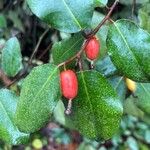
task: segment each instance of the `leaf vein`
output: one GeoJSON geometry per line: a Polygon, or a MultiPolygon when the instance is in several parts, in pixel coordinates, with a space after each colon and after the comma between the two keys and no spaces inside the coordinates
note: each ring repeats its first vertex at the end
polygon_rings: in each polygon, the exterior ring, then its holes
{"type": "Polygon", "coordinates": [[[45,87],[52,77],[58,68],[56,67],[49,77],[48,78],[39,91],[35,97],[34,97],[33,101],[32,101],[30,106],[32,106],[32,105],[36,99],[41,93],[45,87]]]}
{"type": "Polygon", "coordinates": [[[84,73],[82,71],[81,74],[83,82],[83,85],[85,89],[86,94],[89,104],[90,107],[93,113],[93,115],[94,121],[93,126],[95,133],[96,136],[97,134],[97,133],[95,129],[96,129],[96,120],[94,116],[96,116],[94,114],[94,110],[92,104],[90,102],[90,97],[88,93],[88,91],[84,77],[84,73]]]}
{"type": "Polygon", "coordinates": [[[114,21],[114,24],[117,30],[121,36],[127,48],[132,54],[134,58],[134,59],[136,62],[138,66],[138,68],[142,71],[140,72],[144,72],[137,59],[135,55],[131,49],[130,48],[128,43],[123,35],[123,34],[119,28],[114,21]]]}
{"type": "Polygon", "coordinates": [[[61,58],[69,51],[77,44],[82,40],[82,38],[76,42],[75,41],[75,45],[74,43],[70,48],[65,51],[66,52],[62,54],[60,58],[61,58]]]}
{"type": "Polygon", "coordinates": [[[73,18],[73,19],[77,25],[78,25],[81,30],[82,28],[80,24],[74,15],[72,11],[68,6],[69,5],[67,5],[65,0],[62,0],[67,9],[73,18]]]}

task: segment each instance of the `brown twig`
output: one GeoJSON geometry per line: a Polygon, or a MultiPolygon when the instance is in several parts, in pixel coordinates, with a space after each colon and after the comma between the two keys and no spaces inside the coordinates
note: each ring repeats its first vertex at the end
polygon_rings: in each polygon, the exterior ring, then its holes
{"type": "Polygon", "coordinates": [[[48,50],[51,48],[52,44],[51,42],[48,46],[37,59],[40,60],[42,57],[43,59],[43,57],[48,51],[48,50]]]}
{"type": "Polygon", "coordinates": [[[77,59],[80,71],[83,71],[83,68],[81,56],[80,56],[77,58],[78,60],[77,59]]]}
{"type": "Polygon", "coordinates": [[[6,76],[4,72],[0,69],[0,78],[5,85],[5,86],[9,85],[12,81],[6,76]]]}
{"type": "Polygon", "coordinates": [[[120,0],[116,0],[112,6],[111,7],[108,13],[105,17],[98,25],[92,32],[91,30],[91,33],[86,36],[86,38],[90,38],[94,36],[99,30],[102,26],[110,17],[113,11],[117,5],[119,1],[120,0]]]}
{"type": "MultiPolygon", "coordinates": [[[[120,0],[116,0],[112,6],[111,7],[108,13],[105,17],[99,24],[96,28],[87,35],[86,36],[87,39],[85,40],[84,41],[82,46],[80,50],[77,54],[66,61],[63,62],[58,65],[58,67],[64,66],[65,65],[73,61],[74,59],[79,58],[80,58],[80,57],[86,46],[88,42],[87,43],[88,39],[89,39],[96,34],[101,27],[110,17],[117,4],[119,1],[120,0]]],[[[27,70],[28,68],[32,63],[32,61],[36,54],[38,50],[40,44],[44,37],[47,33],[49,30],[48,28],[40,37],[38,42],[28,62],[28,64],[26,68],[25,68],[23,73],[22,73],[13,81],[6,87],[9,87],[10,86],[19,80],[27,74],[27,70]]],[[[43,53],[42,55],[44,55],[43,53]]],[[[47,52],[47,49],[46,50],[47,52]]]]}
{"type": "Polygon", "coordinates": [[[110,10],[103,20],[102,20],[96,28],[88,34],[84,35],[86,34],[83,34],[87,40],[84,41],[80,51],[74,56],[68,60],[63,62],[58,65],[58,67],[60,67],[69,63],[75,59],[78,58],[80,58],[80,56],[85,48],[88,40],[89,39],[95,35],[99,30],[104,23],[110,18],[110,16],[112,13],[117,4],[118,4],[119,0],[116,0],[110,9],[110,10]]]}
{"type": "Polygon", "coordinates": [[[32,63],[32,60],[35,56],[41,43],[41,42],[46,34],[48,33],[49,29],[50,28],[46,29],[44,33],[41,35],[37,44],[28,62],[29,67],[32,63]]]}
{"type": "Polygon", "coordinates": [[[33,52],[28,62],[28,64],[24,69],[22,72],[22,73],[19,74],[10,84],[6,85],[7,89],[9,87],[18,81],[22,78],[26,76],[27,74],[28,67],[32,64],[32,61],[35,56],[42,41],[45,35],[48,33],[49,29],[46,29],[42,35],[41,35],[35,48],[33,51],[33,52]]]}
{"type": "Polygon", "coordinates": [[[88,34],[85,35],[84,33],[84,35],[87,40],[84,41],[80,51],[74,56],[68,60],[63,62],[58,65],[58,67],[60,67],[69,63],[73,61],[74,59],[79,58],[80,58],[80,56],[85,48],[88,40],[89,39],[95,35],[99,30],[104,23],[110,18],[110,16],[112,13],[114,9],[119,1],[120,0],[116,0],[110,9],[110,10],[103,20],[102,20],[96,28],[88,34]]]}
{"type": "Polygon", "coordinates": [[[24,71],[17,76],[16,78],[7,85],[4,87],[8,88],[14,84],[21,79],[27,75],[27,72],[25,68],[24,71]]]}
{"type": "Polygon", "coordinates": [[[84,50],[87,44],[87,41],[89,40],[84,40],[84,41],[80,50],[78,53],[66,61],[63,62],[58,65],[58,67],[60,67],[67,64],[71,62],[75,59],[79,57],[80,57],[80,56],[84,50]]]}

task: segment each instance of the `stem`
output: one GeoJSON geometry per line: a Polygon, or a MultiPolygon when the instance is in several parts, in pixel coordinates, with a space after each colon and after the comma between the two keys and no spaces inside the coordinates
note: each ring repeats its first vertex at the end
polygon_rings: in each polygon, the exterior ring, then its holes
{"type": "Polygon", "coordinates": [[[73,112],[71,110],[72,108],[72,99],[69,99],[67,109],[65,110],[65,114],[68,115],[69,115],[73,112]]]}
{"type": "Polygon", "coordinates": [[[78,58],[78,63],[80,71],[83,71],[83,67],[81,57],[80,55],[78,58]]]}
{"type": "Polygon", "coordinates": [[[46,29],[44,33],[40,36],[39,40],[31,56],[28,62],[28,65],[31,65],[32,64],[32,60],[36,54],[41,43],[41,42],[46,34],[48,33],[49,29],[46,29]]]}
{"type": "Polygon", "coordinates": [[[80,57],[80,56],[84,50],[88,42],[86,41],[88,40],[84,40],[84,41],[80,50],[78,53],[66,61],[63,62],[58,65],[58,67],[60,67],[67,64],[71,62],[75,59],[79,57],[80,57]]]}
{"type": "Polygon", "coordinates": [[[90,34],[85,37],[90,38],[94,36],[99,30],[102,26],[110,17],[112,13],[119,1],[120,0],[116,0],[112,6],[111,7],[108,13],[105,17],[98,25],[90,34]]]}
{"type": "Polygon", "coordinates": [[[6,85],[5,88],[9,88],[10,86],[14,84],[22,78],[26,76],[27,74],[27,68],[25,68],[23,72],[18,75],[18,77],[17,77],[11,82],[9,83],[11,84],[6,85]]]}
{"type": "Polygon", "coordinates": [[[48,46],[37,59],[40,60],[42,57],[43,59],[43,57],[48,51],[48,49],[49,51],[52,45],[51,42],[48,46]]]}
{"type": "MultiPolygon", "coordinates": [[[[80,56],[84,50],[88,42],[87,43],[88,39],[89,39],[94,36],[105,22],[109,19],[110,19],[110,17],[117,4],[119,1],[120,0],[115,0],[114,4],[111,7],[108,13],[105,17],[93,31],[87,35],[86,36],[87,39],[85,40],[84,41],[82,46],[80,50],[77,54],[66,61],[63,62],[58,65],[58,67],[60,67],[69,63],[73,61],[74,59],[79,58],[80,58],[80,56]]],[[[44,33],[41,35],[37,44],[28,62],[28,64],[26,68],[24,69],[23,73],[22,73],[13,81],[8,85],[6,86],[8,87],[10,86],[19,80],[27,74],[27,70],[28,68],[32,63],[32,61],[36,54],[40,45],[42,40],[49,30],[50,29],[46,29],[44,33]]],[[[82,70],[81,62],[79,62],[80,68],[82,70]]],[[[47,52],[47,49],[46,50],[47,52]]]]}
{"type": "Polygon", "coordinates": [[[22,72],[23,73],[21,73],[16,77],[17,78],[13,80],[10,84],[6,85],[7,89],[9,87],[18,81],[22,78],[27,75],[27,72],[28,68],[32,63],[32,61],[35,56],[42,41],[45,35],[48,33],[49,29],[46,29],[42,35],[41,35],[35,48],[28,62],[28,64],[24,69],[22,72]]]}
{"type": "Polygon", "coordinates": [[[6,76],[4,72],[0,69],[0,77],[5,85],[6,86],[8,86],[12,81],[6,76]]]}
{"type": "Polygon", "coordinates": [[[90,61],[90,69],[94,69],[94,61],[90,61]]]}

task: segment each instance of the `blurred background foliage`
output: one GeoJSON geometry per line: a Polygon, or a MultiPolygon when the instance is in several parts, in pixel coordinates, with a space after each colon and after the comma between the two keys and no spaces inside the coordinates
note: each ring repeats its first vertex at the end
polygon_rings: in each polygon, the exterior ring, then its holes
{"type": "MultiPolygon", "coordinates": [[[[149,104],[150,96],[150,84],[146,84],[145,86],[141,83],[137,83],[137,89],[134,95],[129,91],[128,92],[124,82],[122,78],[111,77],[111,73],[116,71],[114,66],[110,62],[109,58],[104,57],[107,49],[105,44],[107,28],[105,25],[98,34],[97,36],[101,39],[102,43],[102,50],[100,59],[96,63],[96,69],[105,75],[106,73],[109,79],[113,86],[119,83],[116,88],[122,100],[124,107],[124,114],[119,131],[113,138],[107,141],[93,141],[86,138],[81,135],[76,131],[70,131],[64,128],[55,122],[51,122],[48,126],[42,129],[38,132],[31,135],[31,139],[27,145],[12,146],[2,142],[0,142],[0,150],[19,149],[31,150],[32,149],[65,150],[76,150],[74,149],[83,150],[150,150],[150,108],[149,104]],[[147,88],[147,92],[142,88],[146,86],[147,88]],[[139,100],[137,103],[137,98],[139,100]]],[[[43,63],[47,63],[51,58],[51,48],[54,42],[70,37],[71,35],[56,30],[48,27],[46,24],[41,21],[31,13],[27,5],[25,0],[0,0],[0,51],[6,40],[13,36],[17,36],[21,44],[21,46],[24,64],[25,64],[31,55],[42,33],[48,28],[49,28],[49,31],[44,38],[41,43],[35,58],[34,58],[32,62],[33,66],[39,65],[43,63]]],[[[120,0],[119,4],[116,8],[111,19],[116,20],[122,18],[131,19],[144,29],[150,32],[150,0],[120,0]]],[[[101,19],[107,14],[108,10],[106,7],[97,7],[94,14],[93,21],[93,26],[101,19]]],[[[111,6],[114,1],[113,0],[109,0],[107,6],[111,6]]],[[[14,86],[12,90],[16,90],[14,86]]],[[[61,113],[60,116],[58,115],[57,117],[61,117],[61,113]]]]}

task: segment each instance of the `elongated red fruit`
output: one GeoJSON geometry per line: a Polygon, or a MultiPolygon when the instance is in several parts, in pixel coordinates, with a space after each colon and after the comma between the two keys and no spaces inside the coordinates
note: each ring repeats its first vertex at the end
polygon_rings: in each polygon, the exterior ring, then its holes
{"type": "Polygon", "coordinates": [[[95,37],[93,37],[90,39],[89,40],[85,48],[85,53],[87,58],[91,60],[95,60],[98,56],[99,54],[100,44],[99,40],[95,37]]]}
{"type": "Polygon", "coordinates": [[[60,77],[61,84],[61,88],[63,96],[69,100],[70,100],[74,99],[77,95],[78,91],[78,83],[76,75],[72,70],[68,70],[61,72],[60,77]]]}

